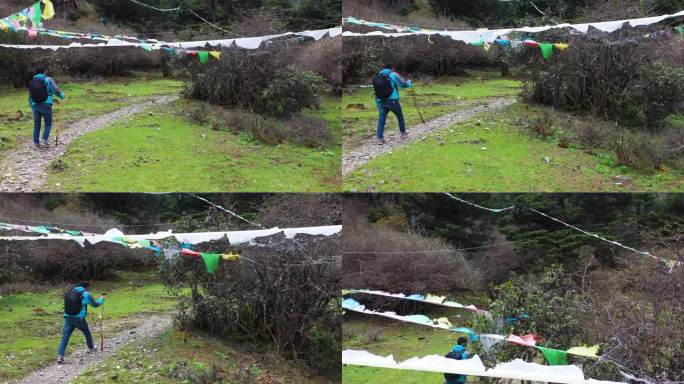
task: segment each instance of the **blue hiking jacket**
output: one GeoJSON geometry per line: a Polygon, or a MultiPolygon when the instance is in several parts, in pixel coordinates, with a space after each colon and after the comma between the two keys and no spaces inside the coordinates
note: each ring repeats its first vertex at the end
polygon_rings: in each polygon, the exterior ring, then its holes
{"type": "Polygon", "coordinates": [[[102,298],[94,300],[91,294],[83,287],[74,287],[73,291],[77,292],[82,293],[82,308],[80,313],[76,315],[69,315],[64,312],[64,318],[71,317],[76,318],[85,319],[87,312],[87,306],[90,305],[94,307],[99,307],[104,303],[104,299],[102,298]]]}
{"type": "MultiPolygon", "coordinates": [[[[53,95],[57,95],[61,99],[63,100],[65,96],[63,92],[59,88],[56,83],[51,77],[47,77],[43,74],[38,74],[34,76],[34,79],[40,79],[45,81],[47,86],[48,96],[44,104],[48,104],[53,105],[53,95]]],[[[32,108],[37,104],[32,100],[29,94],[29,103],[32,108]]]]}
{"type": "MultiPolygon", "coordinates": [[[[461,354],[461,360],[463,360],[471,358],[470,354],[465,347],[462,346],[458,344],[454,346],[452,350],[455,352],[460,352],[461,354]]],[[[467,375],[459,375],[459,378],[454,381],[461,383],[465,383],[467,378],[467,375]]]]}
{"type": "MultiPolygon", "coordinates": [[[[401,76],[394,72],[389,69],[385,68],[378,73],[381,75],[388,75],[390,79],[391,85],[393,89],[393,92],[391,96],[384,100],[399,100],[400,99],[398,88],[408,88],[412,87],[412,81],[405,81],[401,76]]],[[[376,98],[376,104],[383,100],[376,98]]]]}

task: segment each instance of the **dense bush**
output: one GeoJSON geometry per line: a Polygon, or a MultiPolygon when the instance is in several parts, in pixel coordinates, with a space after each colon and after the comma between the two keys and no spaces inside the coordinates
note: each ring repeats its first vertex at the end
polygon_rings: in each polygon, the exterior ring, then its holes
{"type": "Polygon", "coordinates": [[[274,77],[263,91],[261,95],[261,99],[264,114],[281,117],[288,117],[306,107],[313,108],[319,108],[320,91],[323,89],[323,82],[321,77],[313,72],[307,70],[303,70],[293,65],[289,65],[277,70],[274,77]]]}
{"type": "Polygon", "coordinates": [[[193,72],[192,81],[186,85],[186,94],[191,97],[216,104],[242,107],[265,115],[282,116],[289,116],[305,107],[315,107],[323,89],[321,77],[310,71],[292,65],[293,57],[299,52],[300,46],[289,48],[281,42],[274,42],[268,47],[254,51],[238,49],[231,49],[229,53],[222,55],[220,60],[209,65],[191,68],[193,72]]]}
{"type": "Polygon", "coordinates": [[[665,118],[676,111],[684,95],[684,70],[660,63],[653,63],[654,42],[644,46],[633,40],[624,40],[618,43],[592,42],[575,38],[572,44],[572,49],[561,54],[554,55],[548,64],[541,59],[537,59],[531,71],[533,77],[526,86],[525,95],[529,100],[572,111],[587,111],[597,116],[618,121],[621,125],[655,130],[662,127],[665,118]]]}
{"type": "Polygon", "coordinates": [[[6,283],[10,284],[20,281],[28,281],[42,283],[56,283],[64,281],[73,281],[109,278],[115,270],[134,270],[148,268],[156,264],[156,259],[150,251],[126,249],[116,244],[99,244],[95,247],[82,248],[76,243],[64,241],[45,240],[37,241],[15,242],[11,244],[0,244],[0,283],[6,283]]]}
{"type": "MultiPolygon", "coordinates": [[[[286,239],[280,234],[256,240],[262,246],[240,246],[232,248],[242,256],[241,261],[220,263],[214,275],[207,274],[201,262],[195,259],[183,257],[169,261],[161,267],[161,277],[172,289],[190,287],[190,295],[182,298],[185,305],[181,308],[180,319],[185,325],[228,338],[273,344],[277,350],[285,356],[295,359],[303,359],[327,371],[323,373],[339,377],[339,310],[336,303],[339,293],[339,271],[340,235],[328,237],[322,236],[299,235],[292,239],[286,239]]],[[[228,245],[220,241],[203,244],[203,250],[225,252],[228,245]]],[[[185,290],[177,290],[181,296],[185,290]]]]}
{"type": "Polygon", "coordinates": [[[66,75],[90,77],[97,76],[124,76],[129,75],[134,71],[157,68],[160,62],[157,53],[147,52],[138,48],[102,48],[64,49],[58,51],[44,50],[29,50],[5,48],[0,48],[0,66],[3,70],[0,74],[0,84],[5,84],[17,87],[26,87],[35,72],[35,68],[39,66],[46,67],[51,75],[55,76],[66,75]]]}

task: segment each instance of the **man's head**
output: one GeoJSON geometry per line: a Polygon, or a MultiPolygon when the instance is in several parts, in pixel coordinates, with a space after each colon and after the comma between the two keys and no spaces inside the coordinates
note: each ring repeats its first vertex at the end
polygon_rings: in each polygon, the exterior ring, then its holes
{"type": "Polygon", "coordinates": [[[88,289],[90,285],[89,282],[85,281],[81,281],[74,286],[77,287],[82,287],[87,290],[88,289]]]}
{"type": "Polygon", "coordinates": [[[465,337],[459,337],[457,340],[457,344],[464,347],[468,344],[468,339],[465,337]]]}
{"type": "Polygon", "coordinates": [[[40,74],[44,74],[46,73],[46,69],[44,67],[40,66],[38,68],[37,66],[35,73],[36,71],[36,75],[40,74]]]}

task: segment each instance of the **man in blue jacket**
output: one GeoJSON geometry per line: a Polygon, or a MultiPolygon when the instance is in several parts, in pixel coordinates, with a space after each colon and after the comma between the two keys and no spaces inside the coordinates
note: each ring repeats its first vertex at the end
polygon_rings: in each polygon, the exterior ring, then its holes
{"type": "Polygon", "coordinates": [[[48,140],[52,124],[52,114],[53,94],[63,100],[65,96],[52,78],[46,76],[46,72],[44,68],[40,67],[36,69],[36,74],[29,83],[29,103],[33,112],[34,124],[33,141],[35,146],[39,147],[41,143],[44,147],[48,145],[48,140]],[[45,127],[42,137],[42,142],[39,141],[41,126],[41,117],[45,122],[45,127]]]}
{"type": "MultiPolygon", "coordinates": [[[[463,337],[459,337],[457,341],[457,345],[453,347],[452,351],[451,351],[444,356],[447,358],[458,360],[463,360],[471,358],[469,351],[465,348],[468,342],[467,338],[463,337]]],[[[461,375],[457,374],[445,373],[444,376],[445,380],[445,384],[464,384],[466,381],[467,375],[461,375]]]]}
{"type": "Polygon", "coordinates": [[[376,103],[379,113],[377,128],[377,137],[379,145],[385,144],[384,135],[384,130],[387,116],[390,111],[396,115],[400,130],[401,138],[407,137],[405,126],[404,118],[400,102],[399,88],[409,88],[413,85],[411,80],[405,81],[400,75],[396,73],[393,65],[388,64],[377,74],[373,80],[373,84],[375,91],[376,103]]]}
{"type": "Polygon", "coordinates": [[[85,282],[81,282],[64,294],[64,324],[63,335],[59,346],[57,364],[63,364],[64,360],[64,355],[71,335],[75,329],[79,329],[84,335],[90,352],[96,352],[90,330],[86,320],[88,304],[94,307],[102,306],[107,295],[103,294],[99,299],[94,300],[92,296],[88,291],[89,283],[85,282]]]}

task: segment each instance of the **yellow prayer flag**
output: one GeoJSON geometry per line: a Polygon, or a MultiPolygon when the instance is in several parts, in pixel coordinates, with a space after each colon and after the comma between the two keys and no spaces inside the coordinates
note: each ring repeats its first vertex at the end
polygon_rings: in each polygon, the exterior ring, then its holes
{"type": "Polygon", "coordinates": [[[50,19],[54,17],[54,8],[52,3],[51,0],[42,0],[43,4],[45,5],[44,9],[42,13],[42,18],[45,19],[50,19]]]}
{"type": "Polygon", "coordinates": [[[434,320],[433,321],[435,324],[436,325],[443,328],[449,328],[449,329],[453,327],[450,321],[446,317],[442,317],[434,320]]]}
{"type": "Polygon", "coordinates": [[[569,45],[565,43],[556,43],[555,42],[554,47],[561,51],[563,51],[569,48],[569,45]]]}
{"type": "Polygon", "coordinates": [[[597,354],[599,349],[599,345],[597,345],[590,347],[586,346],[578,347],[574,347],[567,350],[567,353],[570,354],[587,357],[592,358],[596,358],[600,357],[597,354]]]}
{"type": "Polygon", "coordinates": [[[487,52],[489,51],[491,47],[491,43],[487,42],[484,42],[483,45],[484,50],[487,52]]]}
{"type": "Polygon", "coordinates": [[[222,254],[220,255],[223,260],[230,261],[238,260],[240,257],[240,255],[238,254],[228,253],[230,254],[222,254]]]}
{"type": "Polygon", "coordinates": [[[442,303],[446,298],[446,296],[442,296],[431,294],[427,294],[426,298],[425,299],[426,302],[438,303],[442,303]]]}
{"type": "Polygon", "coordinates": [[[220,59],[221,53],[220,51],[211,51],[209,52],[211,56],[217,59],[220,59]]]}

